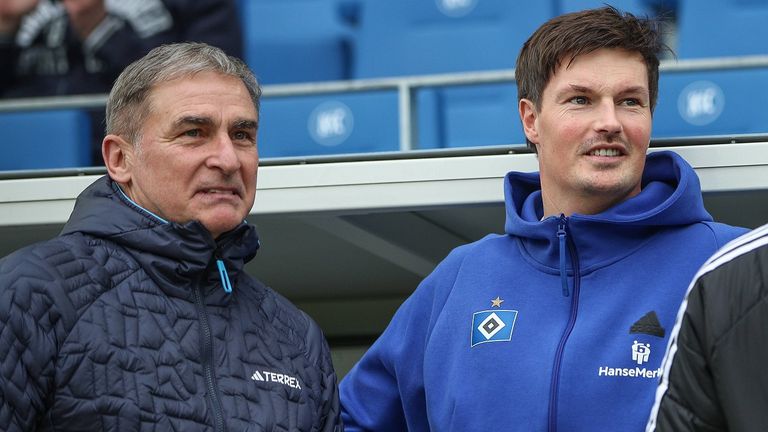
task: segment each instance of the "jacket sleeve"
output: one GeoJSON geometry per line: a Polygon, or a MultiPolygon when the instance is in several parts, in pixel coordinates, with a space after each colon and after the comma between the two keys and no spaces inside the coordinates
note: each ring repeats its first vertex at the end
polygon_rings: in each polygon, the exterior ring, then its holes
{"type": "Polygon", "coordinates": [[[322,389],[321,398],[319,405],[321,411],[318,416],[318,424],[316,430],[320,432],[342,432],[343,428],[340,413],[340,408],[337,378],[333,365],[329,347],[325,338],[319,326],[307,316],[310,323],[308,339],[308,343],[312,350],[311,357],[315,357],[321,374],[322,389]]]}
{"type": "Polygon", "coordinates": [[[429,430],[423,373],[425,348],[430,333],[455,280],[460,259],[455,250],[438,268],[423,281],[416,290],[400,307],[383,333],[340,383],[340,393],[344,425],[347,432],[362,431],[429,430]]]}
{"type": "Polygon", "coordinates": [[[665,363],[665,369],[647,431],[768,431],[768,376],[765,372],[765,365],[768,360],[768,300],[768,226],[740,238],[719,251],[705,264],[681,307],[679,322],[673,331],[665,363]]]}
{"type": "Polygon", "coordinates": [[[673,336],[666,362],[669,363],[657,395],[658,402],[657,411],[647,431],[673,431],[678,432],[691,431],[712,432],[724,430],[712,373],[708,364],[710,349],[707,345],[710,338],[707,332],[704,307],[701,293],[702,281],[698,279],[687,299],[687,306],[684,302],[685,311],[679,324],[679,332],[673,336]]]}
{"type": "Polygon", "coordinates": [[[44,414],[53,380],[53,366],[56,353],[56,339],[54,329],[63,319],[52,296],[48,294],[48,286],[56,283],[50,281],[46,267],[31,265],[32,257],[22,260],[13,255],[0,262],[0,345],[2,349],[0,356],[0,431],[34,431],[38,419],[44,414]]]}

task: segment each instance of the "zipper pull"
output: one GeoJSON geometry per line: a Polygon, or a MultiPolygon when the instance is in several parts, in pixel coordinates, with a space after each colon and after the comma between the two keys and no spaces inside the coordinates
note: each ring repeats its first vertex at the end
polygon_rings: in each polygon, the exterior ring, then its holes
{"type": "Polygon", "coordinates": [[[223,288],[226,293],[231,294],[232,288],[228,274],[224,263],[221,259],[217,259],[216,261],[223,288]]]}
{"type": "Polygon", "coordinates": [[[566,231],[566,226],[567,218],[562,213],[558,225],[557,234],[559,241],[559,263],[561,280],[562,292],[565,297],[569,297],[569,293],[566,264],[566,246],[567,248],[566,239],[567,234],[566,231]]]}

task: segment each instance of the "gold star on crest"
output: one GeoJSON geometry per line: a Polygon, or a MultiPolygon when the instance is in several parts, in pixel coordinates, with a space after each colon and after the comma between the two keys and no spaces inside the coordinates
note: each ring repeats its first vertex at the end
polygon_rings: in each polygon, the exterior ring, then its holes
{"type": "Polygon", "coordinates": [[[498,296],[496,298],[491,300],[492,304],[492,307],[501,307],[499,306],[505,301],[498,296]]]}

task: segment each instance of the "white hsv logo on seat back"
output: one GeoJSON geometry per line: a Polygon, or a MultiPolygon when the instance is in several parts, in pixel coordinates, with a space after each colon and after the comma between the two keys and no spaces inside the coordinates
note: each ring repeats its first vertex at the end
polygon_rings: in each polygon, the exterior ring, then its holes
{"type": "Polygon", "coordinates": [[[479,0],[435,0],[438,8],[444,15],[455,18],[464,16],[470,13],[476,6],[479,0]]]}

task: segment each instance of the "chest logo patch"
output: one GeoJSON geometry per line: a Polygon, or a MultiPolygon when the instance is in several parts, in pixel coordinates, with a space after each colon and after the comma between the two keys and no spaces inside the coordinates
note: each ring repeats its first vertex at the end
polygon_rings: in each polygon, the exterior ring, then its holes
{"type": "Polygon", "coordinates": [[[514,310],[493,309],[475,312],[473,315],[471,329],[471,347],[484,343],[493,342],[506,342],[511,340],[512,334],[518,311],[514,310]]]}

